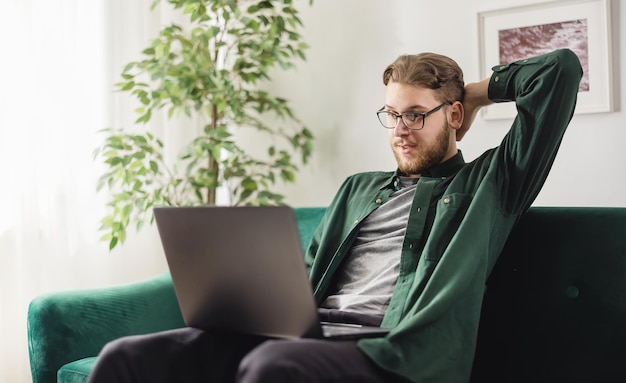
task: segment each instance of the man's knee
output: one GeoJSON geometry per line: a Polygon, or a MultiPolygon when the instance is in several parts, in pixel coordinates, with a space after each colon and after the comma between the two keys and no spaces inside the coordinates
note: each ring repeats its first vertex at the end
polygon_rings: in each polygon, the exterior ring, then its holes
{"type": "Polygon", "coordinates": [[[275,340],[265,342],[254,349],[245,356],[240,362],[237,374],[237,382],[242,383],[258,383],[271,382],[275,383],[299,381],[299,379],[302,375],[301,366],[286,353],[286,349],[283,347],[287,341],[275,340]]]}
{"type": "Polygon", "coordinates": [[[88,382],[93,383],[108,382],[106,383],[122,382],[129,381],[124,379],[125,373],[127,369],[126,365],[129,360],[128,356],[130,347],[131,339],[128,337],[115,340],[108,343],[103,347],[98,356],[97,362],[92,372],[89,377],[88,382]]]}
{"type": "Polygon", "coordinates": [[[102,365],[103,364],[120,363],[121,361],[128,360],[128,356],[130,352],[134,337],[124,337],[109,342],[103,347],[98,356],[98,364],[102,365]]]}

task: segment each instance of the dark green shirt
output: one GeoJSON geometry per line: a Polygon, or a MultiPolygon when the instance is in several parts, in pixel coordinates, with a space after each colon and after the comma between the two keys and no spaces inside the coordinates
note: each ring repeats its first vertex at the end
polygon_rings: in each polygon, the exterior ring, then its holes
{"type": "MultiPolygon", "coordinates": [[[[578,58],[569,50],[560,50],[541,56],[495,67],[489,83],[489,98],[495,102],[515,101],[519,113],[499,146],[486,152],[474,161],[465,164],[460,151],[455,157],[422,173],[415,192],[402,249],[399,277],[382,325],[392,329],[386,337],[360,340],[358,344],[361,350],[382,368],[415,382],[433,382],[452,383],[469,381],[475,349],[479,318],[486,280],[515,224],[535,199],[548,174],[567,126],[573,114],[582,71],[578,58]]],[[[399,188],[398,172],[364,172],[351,176],[343,183],[328,209],[311,242],[305,257],[318,304],[330,293],[329,289],[365,217],[388,200],[390,194],[399,188]]]]}

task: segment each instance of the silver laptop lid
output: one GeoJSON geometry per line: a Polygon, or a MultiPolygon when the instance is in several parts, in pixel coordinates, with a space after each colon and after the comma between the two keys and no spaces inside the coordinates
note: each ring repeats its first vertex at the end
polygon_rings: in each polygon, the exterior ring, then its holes
{"type": "Polygon", "coordinates": [[[191,327],[221,329],[277,337],[319,336],[320,328],[310,284],[306,272],[301,245],[292,208],[284,206],[268,207],[159,207],[154,209],[154,214],[182,314],[186,324],[191,327]]]}

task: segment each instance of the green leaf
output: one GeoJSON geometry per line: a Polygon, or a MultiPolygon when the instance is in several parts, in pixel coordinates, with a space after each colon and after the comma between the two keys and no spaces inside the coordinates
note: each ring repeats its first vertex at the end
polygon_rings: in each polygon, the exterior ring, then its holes
{"type": "Polygon", "coordinates": [[[131,62],[124,66],[122,73],[126,73],[132,69],[136,64],[135,62],[131,62]]]}
{"type": "Polygon", "coordinates": [[[293,172],[286,170],[281,170],[281,177],[284,181],[289,182],[294,182],[295,180],[295,175],[293,172]]]}
{"type": "Polygon", "coordinates": [[[118,238],[116,237],[112,237],[109,243],[109,250],[113,250],[116,246],[118,242],[118,238]]]}
{"type": "Polygon", "coordinates": [[[252,191],[257,189],[258,185],[257,186],[257,182],[250,178],[245,178],[247,179],[242,180],[241,185],[242,186],[244,190],[248,190],[252,191]]]}
{"type": "Polygon", "coordinates": [[[145,113],[136,120],[135,123],[139,124],[140,123],[144,123],[149,121],[151,117],[151,109],[148,109],[145,113]]]}
{"type": "Polygon", "coordinates": [[[159,168],[157,163],[154,161],[149,161],[150,168],[154,174],[159,172],[159,168]]]}
{"type": "Polygon", "coordinates": [[[127,204],[129,205],[125,205],[121,212],[121,216],[125,219],[129,217],[133,207],[131,204],[127,204]]]}
{"type": "Polygon", "coordinates": [[[100,237],[100,241],[110,241],[112,239],[112,235],[111,233],[107,233],[105,234],[100,237]]]}
{"type": "Polygon", "coordinates": [[[126,91],[131,89],[135,86],[135,82],[133,81],[128,81],[121,89],[122,91],[126,91]]]}
{"type": "Polygon", "coordinates": [[[239,197],[238,201],[241,202],[245,201],[247,199],[252,195],[253,191],[254,190],[243,190],[239,196],[239,197]]]}

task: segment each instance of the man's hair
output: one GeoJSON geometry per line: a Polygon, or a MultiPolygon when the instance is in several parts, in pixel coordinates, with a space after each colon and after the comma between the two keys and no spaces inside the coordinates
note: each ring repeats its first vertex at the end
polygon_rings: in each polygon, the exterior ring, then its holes
{"type": "Polygon", "coordinates": [[[383,73],[383,82],[386,86],[390,81],[412,85],[417,85],[426,88],[434,90],[436,94],[441,102],[451,101],[463,101],[464,93],[464,87],[463,72],[457,63],[450,58],[442,55],[427,52],[414,55],[401,55],[391,64],[387,67],[383,73]]]}

